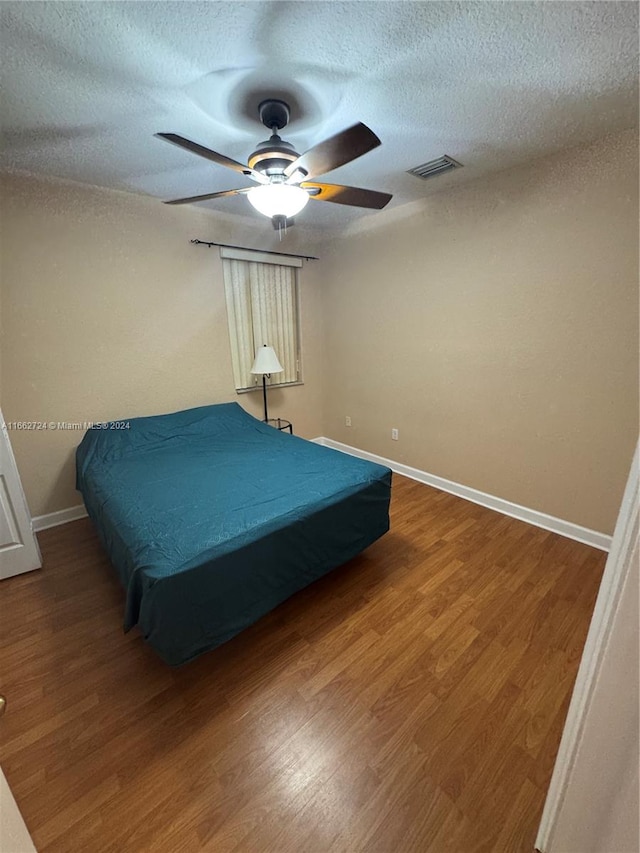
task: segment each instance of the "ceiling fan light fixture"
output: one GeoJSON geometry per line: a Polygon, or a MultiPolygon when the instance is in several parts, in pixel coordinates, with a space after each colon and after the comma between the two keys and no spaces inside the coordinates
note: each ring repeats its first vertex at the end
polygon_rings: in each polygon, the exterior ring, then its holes
{"type": "Polygon", "coordinates": [[[246,165],[175,133],[158,133],[156,136],[183,149],[248,177],[261,186],[251,188],[244,187],[167,201],[166,204],[185,204],[238,195],[247,195],[251,204],[257,211],[271,219],[274,227],[281,235],[307,203],[310,195],[323,202],[380,210],[393,198],[386,193],[334,184],[315,183],[316,178],[358,158],[379,146],[381,141],[370,128],[359,122],[313,146],[300,156],[291,143],[280,138],[278,131],[289,124],[290,113],[289,106],[279,99],[269,98],[259,104],[258,111],[261,121],[271,132],[270,138],[259,143],[246,165]]]}
{"type": "Polygon", "coordinates": [[[262,185],[251,188],[247,194],[248,200],[257,211],[268,217],[281,216],[289,219],[299,213],[305,206],[309,199],[308,193],[300,187],[281,183],[277,184],[262,185]]]}

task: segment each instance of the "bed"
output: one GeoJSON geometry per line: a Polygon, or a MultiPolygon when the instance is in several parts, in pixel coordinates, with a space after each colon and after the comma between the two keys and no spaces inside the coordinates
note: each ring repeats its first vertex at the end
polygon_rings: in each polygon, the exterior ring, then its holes
{"type": "Polygon", "coordinates": [[[390,469],[315,444],[280,431],[250,416],[236,402],[107,424],[87,431],[76,453],[77,483],[88,513],[126,591],[124,631],[136,625],[161,658],[170,665],[180,665],[224,643],[300,589],[354,557],[389,529],[390,469]]]}

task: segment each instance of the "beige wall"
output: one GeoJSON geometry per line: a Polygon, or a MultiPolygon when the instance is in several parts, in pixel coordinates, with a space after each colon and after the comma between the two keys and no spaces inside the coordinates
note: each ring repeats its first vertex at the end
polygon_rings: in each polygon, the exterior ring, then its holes
{"type": "MultiPolygon", "coordinates": [[[[2,373],[0,380],[2,406],[6,421],[92,421],[158,413],[233,399],[260,417],[262,401],[259,393],[236,395],[233,385],[221,263],[217,250],[189,245],[192,237],[286,251],[309,251],[309,235],[297,228],[280,245],[268,222],[262,229],[194,208],[168,207],[153,199],[64,182],[5,176],[1,187],[3,200],[2,283],[2,373]]],[[[81,503],[74,485],[74,450],[81,432],[11,432],[11,439],[32,514],[39,515],[81,503]]],[[[298,434],[310,437],[321,434],[321,329],[317,262],[305,262],[301,277],[305,385],[273,390],[270,396],[270,414],[290,417],[298,434]]]]}
{"type": "Polygon", "coordinates": [[[604,533],[612,532],[638,430],[638,208],[637,135],[630,132],[440,193],[425,183],[425,204],[401,221],[396,210],[379,215],[377,228],[357,231],[324,247],[322,265],[326,294],[327,342],[324,431],[329,437],[604,533]],[[400,441],[390,440],[391,427],[400,429],[400,441]],[[352,416],[352,428],[345,428],[345,415],[352,416]]]}

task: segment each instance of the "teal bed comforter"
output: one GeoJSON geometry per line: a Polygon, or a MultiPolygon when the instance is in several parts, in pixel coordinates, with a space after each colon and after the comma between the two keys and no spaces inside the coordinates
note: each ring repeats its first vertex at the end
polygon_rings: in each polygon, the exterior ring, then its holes
{"type": "Polygon", "coordinates": [[[277,430],[250,416],[235,402],[105,425],[87,432],[76,452],[77,484],[89,514],[126,591],[125,631],[137,624],[145,638],[168,664],[179,665],[225,642],[300,589],[355,556],[389,529],[390,469],[331,450],[277,430]]]}

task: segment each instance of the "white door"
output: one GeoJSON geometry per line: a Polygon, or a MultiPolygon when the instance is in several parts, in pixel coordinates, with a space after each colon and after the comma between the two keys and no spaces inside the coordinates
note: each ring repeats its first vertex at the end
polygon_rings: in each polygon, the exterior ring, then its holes
{"type": "Polygon", "coordinates": [[[41,557],[37,541],[32,530],[31,519],[23,491],[4,420],[0,409],[1,434],[0,439],[0,580],[41,567],[41,557]]]}

